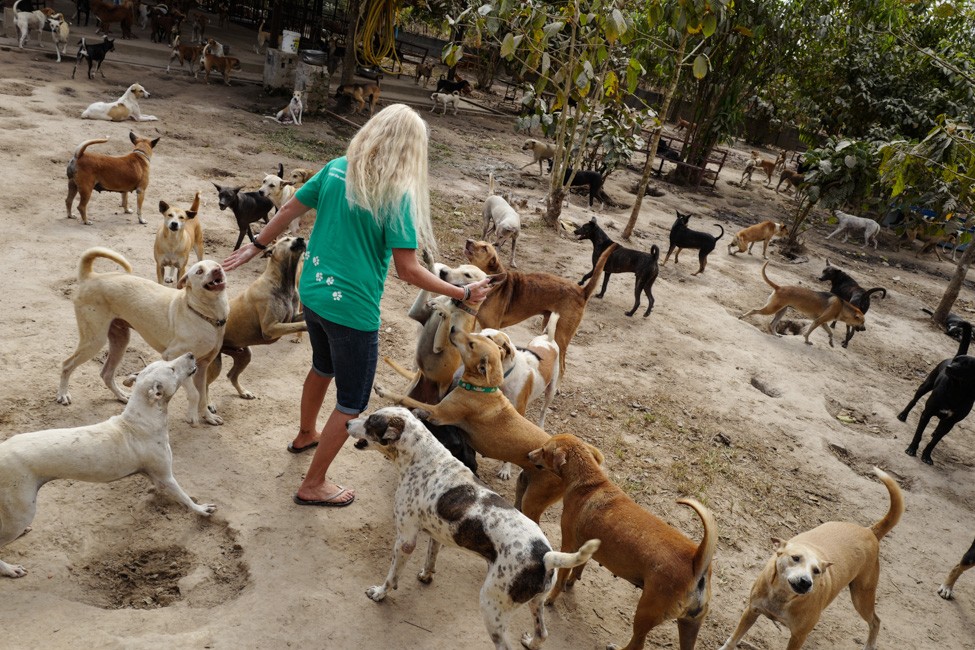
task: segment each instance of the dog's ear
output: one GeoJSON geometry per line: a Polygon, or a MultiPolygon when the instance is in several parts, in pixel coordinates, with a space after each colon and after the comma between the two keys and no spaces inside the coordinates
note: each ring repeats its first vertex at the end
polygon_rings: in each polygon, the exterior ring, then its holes
{"type": "Polygon", "coordinates": [[[832,267],[831,266],[829,258],[826,258],[826,267],[828,268],[832,267]]]}
{"type": "Polygon", "coordinates": [[[499,285],[504,282],[507,277],[507,273],[496,273],[498,274],[489,275],[488,278],[489,279],[488,286],[493,288],[499,285]]]}
{"type": "Polygon", "coordinates": [[[489,370],[489,356],[485,354],[481,359],[477,366],[477,370],[480,375],[486,378],[488,374],[489,370]]]}
{"type": "Polygon", "coordinates": [[[819,567],[822,572],[825,572],[828,568],[834,564],[834,563],[829,561],[825,561],[821,563],[819,567]]]}
{"type": "Polygon", "coordinates": [[[185,213],[187,219],[192,219],[196,217],[197,216],[197,212],[192,210],[186,210],[185,213]]]}
{"type": "Polygon", "coordinates": [[[133,131],[129,131],[129,137],[130,141],[134,144],[137,142],[137,138],[133,131]]]}
{"type": "Polygon", "coordinates": [[[159,212],[165,214],[165,212],[169,210],[170,207],[169,204],[162,200],[160,200],[159,203],[159,212]]]}
{"type": "Polygon", "coordinates": [[[399,439],[405,429],[406,425],[405,421],[401,417],[393,416],[388,419],[386,430],[381,439],[383,442],[393,442],[399,439]]]}
{"type": "Polygon", "coordinates": [[[215,182],[211,181],[211,182],[219,193],[223,191],[223,188],[215,182]]]}
{"type": "Polygon", "coordinates": [[[131,374],[122,381],[124,387],[132,387],[134,384],[139,374],[131,374]]]}
{"type": "Polygon", "coordinates": [[[567,463],[567,454],[565,448],[561,446],[557,446],[552,454],[553,460],[553,469],[561,475],[561,468],[567,463]]]}
{"type": "Polygon", "coordinates": [[[184,275],[179,278],[176,285],[176,289],[181,290],[185,287],[188,281],[188,273],[184,273],[184,275]]]}
{"type": "Polygon", "coordinates": [[[595,224],[597,223],[596,216],[593,216],[590,221],[590,223],[595,224]]]}
{"type": "Polygon", "coordinates": [[[594,446],[586,444],[596,463],[601,466],[604,461],[604,456],[600,450],[594,446]]]}
{"type": "Polygon", "coordinates": [[[150,149],[154,149],[157,144],[161,138],[162,137],[157,137],[150,142],[150,149]]]}
{"type": "Polygon", "coordinates": [[[260,258],[267,258],[273,255],[274,246],[276,243],[276,241],[268,245],[266,249],[262,251],[260,258]]]}
{"type": "Polygon", "coordinates": [[[771,540],[773,545],[773,549],[774,549],[776,553],[781,553],[784,549],[786,542],[780,538],[772,537],[771,540]]]}

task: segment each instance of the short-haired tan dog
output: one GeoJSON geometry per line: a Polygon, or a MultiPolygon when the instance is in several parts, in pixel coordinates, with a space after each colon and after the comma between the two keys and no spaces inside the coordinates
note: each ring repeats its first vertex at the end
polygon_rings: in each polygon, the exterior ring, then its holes
{"type": "Polygon", "coordinates": [[[753,244],[761,240],[763,244],[762,258],[767,260],[767,247],[774,236],[785,236],[788,232],[784,224],[767,220],[748,227],[738,232],[728,245],[728,250],[731,255],[747,251],[751,256],[753,244]],[[737,251],[733,250],[737,246],[737,251]]]}
{"type": "Polygon", "coordinates": [[[142,218],[142,206],[149,181],[150,161],[154,149],[160,138],[151,139],[138,136],[130,131],[129,138],[135,148],[131,153],[119,157],[85,152],[90,145],[107,142],[108,138],[87,140],[79,145],[67,167],[68,193],[65,201],[68,218],[73,218],[72,206],[75,195],[79,196],[78,211],[84,224],[88,226],[92,223],[87,214],[87,205],[94,190],[122,193],[122,210],[129,215],[132,211],[128,207],[128,192],[137,193],[137,216],[140,224],[148,223],[142,218]]]}
{"type": "Polygon", "coordinates": [[[294,168],[291,172],[288,180],[297,188],[305,183],[313,177],[319,170],[303,168],[294,168]]]}
{"type": "Polygon", "coordinates": [[[200,69],[205,70],[205,83],[209,84],[210,71],[215,70],[221,73],[225,85],[230,86],[230,75],[231,71],[242,69],[238,58],[225,56],[218,56],[213,53],[213,39],[211,39],[204,47],[201,55],[200,66],[193,78],[197,78],[200,69]]]}
{"type": "MultiPolygon", "coordinates": [[[[702,540],[698,545],[673,527],[641,507],[608,478],[600,466],[603,459],[599,451],[573,435],[555,435],[541,447],[529,453],[529,458],[538,468],[548,470],[561,478],[565,489],[561,528],[563,553],[578,549],[581,543],[597,534],[603,542],[592,558],[618,576],[643,590],[633,620],[633,635],[624,650],[641,650],[652,627],[668,620],[677,619],[680,650],[693,650],[701,623],[708,612],[711,589],[711,565],[718,539],[716,524],[710,512],[695,499],[681,499],[677,502],[692,508],[701,519],[704,529],[702,540]]],[[[580,577],[584,566],[571,569],[560,569],[558,579],[547,600],[550,605],[564,588],[569,588],[580,577]]]]}
{"type": "Polygon", "coordinates": [[[881,622],[875,611],[877,585],[880,573],[879,542],[898,522],[904,510],[903,498],[897,483],[883,471],[874,467],[874,472],[887,488],[890,496],[890,506],[886,515],[868,528],[846,522],[829,522],[785,541],[773,539],[776,550],[759,575],[751,590],[748,605],[736,629],[720,650],[733,650],[761,614],[785,624],[791,632],[788,649],[795,650],[801,648],[823,612],[839,593],[848,587],[854,607],[870,627],[864,650],[875,650],[881,622]]]}
{"type": "Polygon", "coordinates": [[[356,103],[356,108],[354,114],[358,115],[365,107],[368,103],[370,116],[372,116],[381,94],[381,89],[378,83],[361,83],[359,84],[347,84],[339,85],[334,96],[335,98],[339,98],[344,95],[347,96],[356,103]]]}
{"type": "Polygon", "coordinates": [[[527,139],[523,145],[522,151],[532,151],[533,160],[520,168],[523,169],[537,163],[539,167],[539,176],[543,175],[543,168],[542,164],[544,160],[549,160],[549,170],[551,170],[553,162],[557,149],[555,144],[541,142],[535,139],[527,139]]]}
{"type": "Polygon", "coordinates": [[[779,336],[776,332],[776,327],[786,310],[791,307],[808,317],[814,319],[804,336],[806,344],[810,345],[809,336],[815,329],[821,326],[828,334],[830,347],[834,347],[832,332],[827,323],[839,320],[854,327],[863,326],[865,317],[861,311],[832,293],[815,291],[797,286],[780,286],[775,284],[766,276],[767,261],[762,268],[762,278],[774,289],[765,306],[759,309],[753,309],[741,315],[740,319],[756,314],[763,315],[775,314],[767,329],[768,333],[779,336]]]}
{"type": "Polygon", "coordinates": [[[172,284],[185,273],[191,250],[196,250],[197,261],[203,261],[203,232],[200,220],[196,218],[199,212],[200,192],[197,191],[190,209],[186,210],[172,206],[164,201],[159,201],[159,210],[163,217],[163,221],[157,231],[154,247],[154,257],[156,265],[157,282],[161,284],[172,284]]]}

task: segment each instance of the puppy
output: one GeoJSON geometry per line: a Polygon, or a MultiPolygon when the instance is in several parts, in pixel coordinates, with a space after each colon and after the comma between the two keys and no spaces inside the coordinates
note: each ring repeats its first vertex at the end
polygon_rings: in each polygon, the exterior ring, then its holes
{"type": "Polygon", "coordinates": [[[959,422],[969,415],[975,401],[975,393],[972,389],[972,383],[975,378],[975,357],[967,355],[972,333],[972,326],[964,321],[958,326],[963,333],[960,345],[954,358],[944,360],[937,365],[919,387],[914,396],[902,412],[896,416],[901,422],[905,422],[909,413],[922,396],[930,392],[931,396],[927,400],[920,417],[913,439],[905,451],[909,456],[915,456],[923,434],[931,418],[936,416],[940,419],[929,443],[922,452],[922,461],[933,466],[931,453],[944,436],[959,422]]]}
{"type": "Polygon", "coordinates": [[[200,192],[197,191],[190,209],[184,210],[170,205],[164,201],[159,201],[159,210],[163,217],[163,221],[157,231],[154,247],[154,257],[156,265],[157,279],[158,284],[172,284],[184,275],[188,262],[191,249],[195,249],[198,262],[203,260],[203,232],[200,221],[196,218],[199,212],[200,192]]]}
{"type": "Polygon", "coordinates": [[[945,581],[938,587],[938,594],[943,598],[947,600],[952,599],[953,595],[954,585],[961,574],[975,566],[975,540],[972,545],[959,562],[950,572],[945,581]]]}
{"type": "Polygon", "coordinates": [[[222,186],[212,182],[218,192],[219,206],[221,210],[230,208],[234,214],[239,230],[239,234],[233,250],[239,249],[245,235],[253,242],[254,236],[250,229],[250,224],[262,219],[266,224],[269,220],[267,215],[274,207],[273,201],[257,192],[241,192],[241,187],[222,186]]]}
{"type": "Polygon", "coordinates": [[[270,37],[270,32],[264,29],[265,22],[262,19],[257,31],[257,40],[255,46],[255,53],[262,54],[262,49],[266,49],[266,45],[270,37]]]}
{"type": "MultiPolygon", "coordinates": [[[[645,293],[649,304],[643,318],[649,317],[655,302],[652,293],[652,286],[658,275],[659,248],[653,244],[649,253],[618,246],[611,254],[605,265],[603,283],[600,293],[595,296],[603,299],[610,278],[613,273],[634,273],[635,277],[634,296],[635,300],[633,308],[624,314],[632,318],[641,303],[641,293],[645,293]]],[[[594,216],[590,221],[575,229],[573,233],[577,240],[589,239],[593,245],[593,269],[586,273],[579,282],[580,286],[593,275],[597,261],[604,251],[614,243],[598,225],[594,216]]]]}
{"type": "Polygon", "coordinates": [[[187,421],[195,426],[201,419],[214,426],[224,422],[208,408],[206,385],[207,367],[219,352],[229,311],[224,272],[217,262],[206,260],[194,264],[172,289],[133,275],[128,260],[107,248],[91,248],[83,254],[79,264],[79,281],[74,300],[79,337],[78,349],[63,363],[57,401],[64,406],[72,403],[68,388],[71,373],[79,366],[94,357],[107,341],[110,349],[101,371],[101,378],[120,401],[126,402],[130,397],[120,390],[115,379],[115,371],[127,348],[131,329],[135,329],[147,343],[168,360],[188,352],[194,353],[200,373],[191,380],[183,381],[188,397],[187,421]],[[95,273],[91,268],[97,258],[110,259],[123,268],[125,272],[95,273]]]}
{"type": "Polygon", "coordinates": [[[288,105],[276,112],[275,116],[264,116],[268,119],[272,119],[281,124],[287,124],[292,123],[300,126],[302,122],[303,106],[302,99],[303,91],[299,90],[295,90],[288,105]]]}
{"type": "Polygon", "coordinates": [[[70,26],[62,13],[57,13],[48,18],[48,24],[52,34],[52,38],[54,42],[57,58],[57,62],[60,63],[62,58],[62,54],[66,55],[67,46],[70,34],[70,26]]]}
{"type": "MultiPolygon", "coordinates": [[[[261,186],[258,190],[258,194],[269,199],[277,211],[294,196],[296,189],[290,182],[283,180],[283,164],[279,163],[277,175],[271,174],[265,176],[261,186]]],[[[289,226],[289,233],[293,235],[299,230],[299,219],[294,219],[289,226]]]]}
{"type": "Polygon", "coordinates": [[[193,78],[197,78],[200,69],[205,70],[205,81],[208,85],[211,71],[215,70],[221,73],[225,85],[230,86],[230,72],[236,70],[240,70],[241,68],[239,59],[232,57],[219,56],[213,53],[214,48],[212,43],[208,42],[204,47],[201,55],[200,66],[193,78]]]}
{"type": "Polygon", "coordinates": [[[454,91],[451,93],[442,93],[436,92],[431,94],[432,105],[431,112],[434,112],[438,106],[442,106],[442,115],[445,115],[448,105],[452,105],[453,109],[453,115],[457,115],[458,104],[460,103],[460,91],[454,91]]]}
{"type": "Polygon", "coordinates": [[[396,532],[392,563],[384,583],[367,589],[366,594],[372,601],[381,602],[397,586],[407,557],[415,550],[419,533],[426,532],[430,537],[426,561],[417,579],[427,584],[433,580],[438,552],[444,544],[469,550],[488,561],[488,570],[480,597],[481,612],[489,635],[497,648],[510,648],[507,636],[508,621],[518,606],[527,602],[534,618],[534,633],[525,635],[521,641],[526,648],[539,649],[547,636],[542,603],[555,578],[555,569],[566,569],[586,563],[601,544],[597,539],[588,540],[576,553],[554,552],[538,525],[511,507],[504,499],[481,483],[458,461],[445,450],[408,410],[389,406],[366,417],[355,418],[346,424],[357,449],[376,449],[396,465],[400,479],[394,499],[394,517],[396,532]]]}
{"type": "Polygon", "coordinates": [[[489,173],[489,195],[485,201],[483,208],[483,218],[482,239],[487,240],[490,234],[496,235],[495,247],[499,249],[510,239],[511,243],[511,258],[508,266],[518,268],[515,259],[515,250],[518,236],[520,235],[521,225],[520,215],[500,196],[494,194],[494,180],[493,173],[489,173]]]}
{"type": "Polygon", "coordinates": [[[372,116],[381,93],[378,83],[366,83],[364,84],[347,84],[339,85],[335,94],[335,98],[339,98],[344,95],[350,97],[357,105],[355,112],[358,115],[368,102],[370,116],[372,116]]]}
{"type": "Polygon", "coordinates": [[[177,34],[173,40],[171,54],[167,66],[166,71],[170,73],[171,63],[177,59],[182,70],[185,63],[189,63],[192,72],[194,66],[197,66],[202,56],[204,45],[185,44],[180,44],[179,40],[180,36],[177,34]]]}
{"type": "Polygon", "coordinates": [[[72,206],[75,195],[79,196],[78,210],[84,225],[91,225],[87,212],[87,207],[92,191],[120,192],[122,196],[122,208],[125,213],[131,214],[127,201],[129,192],[137,192],[137,216],[140,224],[148,223],[142,218],[142,206],[149,181],[150,161],[154,149],[160,138],[150,139],[137,136],[130,130],[129,137],[135,149],[127,155],[117,157],[85,152],[90,145],[108,142],[107,138],[88,140],[79,145],[67,167],[68,193],[65,203],[67,208],[67,218],[73,218],[72,206]]]}
{"type": "Polygon", "coordinates": [[[300,187],[314,176],[320,170],[301,168],[297,168],[292,170],[289,176],[289,181],[296,189],[300,187]]]}
{"type": "Polygon", "coordinates": [[[568,185],[571,187],[588,187],[588,204],[591,209],[593,205],[594,198],[599,198],[604,209],[607,202],[612,204],[612,201],[603,190],[604,178],[599,172],[593,171],[580,171],[576,172],[571,168],[567,168],[563,180],[563,185],[568,185]]]}
{"type": "Polygon", "coordinates": [[[72,73],[72,79],[74,79],[78,65],[83,59],[87,59],[88,65],[88,79],[93,79],[92,71],[93,67],[105,78],[104,72],[100,69],[108,52],[114,51],[114,39],[105,36],[102,43],[89,45],[83,36],[79,42],[79,49],[76,57],[76,61],[72,73]]]}
{"type": "Polygon", "coordinates": [[[691,214],[682,214],[676,210],[677,218],[671,228],[669,237],[670,245],[663,264],[668,261],[671,253],[675,251],[675,264],[679,263],[679,254],[683,248],[699,249],[699,269],[691,275],[697,275],[704,272],[707,262],[707,256],[716,248],[716,243],[724,234],[723,226],[717,224],[721,231],[718,236],[690,229],[688,225],[691,214]]]}
{"type": "Polygon", "coordinates": [[[464,95],[471,96],[473,89],[471,85],[468,81],[458,77],[453,81],[447,80],[445,76],[441,76],[437,83],[435,93],[444,93],[449,94],[457,91],[464,95]]]}
{"type": "Polygon", "coordinates": [[[30,29],[37,31],[38,41],[38,47],[42,47],[41,38],[44,26],[49,18],[55,14],[54,10],[46,7],[32,11],[22,11],[18,10],[18,6],[22,0],[16,0],[13,5],[12,9],[14,13],[14,21],[18,34],[18,39],[19,47],[23,49],[29,37],[30,29]]]}
{"type": "Polygon", "coordinates": [[[98,119],[119,122],[131,119],[138,122],[147,121],[158,121],[158,118],[152,115],[142,115],[137,100],[150,97],[149,92],[139,84],[135,83],[131,85],[116,102],[96,102],[88,106],[81,115],[81,119],[98,119]]]}
{"type": "Polygon", "coordinates": [[[434,70],[434,66],[431,64],[421,64],[416,64],[415,81],[415,85],[418,85],[421,78],[425,79],[423,84],[425,89],[426,88],[432,77],[434,70]]]}
{"type": "Polygon", "coordinates": [[[765,315],[774,314],[766,330],[770,335],[781,336],[777,331],[777,325],[789,306],[806,316],[814,319],[804,336],[807,345],[812,345],[808,338],[817,327],[822,327],[828,335],[830,347],[834,347],[832,333],[827,323],[838,320],[853,326],[864,326],[864,316],[861,311],[832,293],[813,291],[799,286],[780,286],[775,284],[766,276],[767,261],[762,266],[762,277],[773,290],[765,306],[759,309],[753,309],[741,315],[739,320],[755,314],[765,315]]]}
{"type": "Polygon", "coordinates": [[[864,248],[872,242],[875,250],[878,246],[877,236],[880,230],[880,224],[872,219],[859,217],[837,210],[832,211],[838,220],[838,226],[833,232],[826,236],[827,240],[840,233],[844,233],[843,243],[847,242],[850,232],[861,231],[864,236],[864,248]]]}
{"type": "MultiPolygon", "coordinates": [[[[180,487],[173,475],[168,432],[168,404],[177,390],[197,369],[193,354],[187,353],[168,361],[156,361],[125,380],[125,386],[135,386],[122,413],[100,423],[81,427],[40,431],[15,435],[0,444],[0,492],[4,497],[0,502],[0,548],[16,539],[26,531],[34,517],[38,492],[45,483],[55,479],[107,483],[138,473],[146,475],[159,490],[201,516],[210,516],[217,508],[212,504],[196,504],[180,487]]],[[[7,564],[0,559],[0,575],[17,578],[27,574],[23,566],[7,564]]]]}
{"type": "Polygon", "coordinates": [[[554,159],[557,149],[556,145],[542,142],[534,139],[527,139],[522,147],[522,151],[532,151],[533,160],[520,168],[523,169],[537,163],[539,167],[539,176],[543,175],[542,161],[548,161],[549,172],[551,171],[554,159]]]}
{"type": "MultiPolygon", "coordinates": [[[[247,400],[254,399],[255,395],[240,384],[239,377],[251,360],[250,346],[272,344],[285,335],[307,331],[296,288],[297,270],[306,248],[305,240],[301,238],[280,237],[264,255],[269,258],[265,271],[241,293],[230,301],[228,318],[222,344],[221,353],[231,357],[234,363],[227,375],[240,397],[247,400]]],[[[222,357],[218,354],[208,369],[207,384],[211,384],[220,374],[222,357]]]]}
{"type": "MultiPolygon", "coordinates": [[[[693,509],[702,521],[704,533],[700,544],[696,544],[679,531],[641,507],[607,477],[601,466],[603,458],[598,450],[570,434],[553,436],[545,445],[529,453],[529,458],[535,465],[560,477],[565,487],[561,525],[563,552],[579,547],[581,542],[597,534],[603,541],[592,557],[595,561],[643,591],[633,619],[633,635],[624,650],[641,650],[652,627],[668,619],[677,619],[680,649],[687,650],[694,648],[700,626],[708,611],[711,592],[711,565],[718,539],[716,523],[710,512],[694,499],[682,499],[677,502],[693,509]]],[[[563,568],[545,604],[551,604],[564,589],[571,588],[585,567],[581,564],[571,571],[563,568]]]]}
{"type": "Polygon", "coordinates": [[[829,522],[785,541],[774,539],[775,551],[753,584],[747,607],[736,629],[720,650],[733,650],[761,614],[785,624],[791,632],[788,648],[794,650],[801,648],[825,609],[844,589],[849,588],[854,607],[870,628],[864,650],[875,650],[881,621],[876,613],[876,591],[880,573],[879,544],[886,534],[896,526],[904,510],[903,498],[899,487],[891,477],[875,467],[874,472],[887,488],[890,498],[890,506],[886,515],[869,528],[846,522],[829,522]]]}
{"type": "Polygon", "coordinates": [[[759,241],[763,241],[763,250],[762,255],[763,259],[767,259],[767,249],[770,241],[777,236],[787,236],[788,230],[784,224],[767,220],[748,227],[738,232],[728,245],[728,252],[732,255],[747,251],[751,256],[753,244],[759,241]],[[737,246],[737,251],[733,250],[737,246]]]}
{"type": "MultiPolygon", "coordinates": [[[[885,288],[877,287],[865,290],[850,276],[836,267],[832,266],[827,257],[825,269],[818,281],[831,283],[830,292],[857,308],[865,315],[870,307],[870,296],[875,293],[882,293],[882,298],[886,298],[887,293],[885,288]]],[[[856,331],[862,331],[866,328],[847,325],[846,335],[841,347],[846,348],[856,331]]],[[[831,327],[836,326],[834,321],[831,327]]]]}
{"type": "Polygon", "coordinates": [[[784,181],[786,184],[786,190],[787,192],[790,186],[798,191],[804,181],[804,174],[792,171],[793,170],[783,169],[780,175],[780,179],[775,190],[777,194],[784,181]]]}

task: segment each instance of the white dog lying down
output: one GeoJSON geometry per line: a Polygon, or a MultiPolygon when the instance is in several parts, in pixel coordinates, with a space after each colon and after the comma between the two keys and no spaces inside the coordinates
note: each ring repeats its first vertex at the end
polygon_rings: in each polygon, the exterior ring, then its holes
{"type": "MultiPolygon", "coordinates": [[[[159,490],[201,516],[208,516],[216,510],[215,504],[195,504],[175,480],[172,471],[172,453],[169,443],[167,419],[168,404],[182,382],[198,370],[193,355],[188,353],[170,361],[156,361],[137,374],[127,377],[124,384],[135,387],[123,412],[101,423],[74,428],[47,430],[16,435],[0,444],[0,548],[24,533],[34,518],[38,491],[46,482],[57,479],[107,483],[138,473],[144,473],[159,490]]],[[[21,566],[0,561],[0,575],[15,578],[23,576],[28,572],[21,566]]]]}
{"type": "Polygon", "coordinates": [[[431,110],[433,113],[437,107],[442,105],[442,115],[445,115],[448,105],[449,104],[453,106],[453,115],[457,115],[457,111],[460,100],[460,91],[455,91],[451,93],[440,93],[436,92],[431,94],[431,99],[433,103],[431,110]]]}
{"type": "Polygon", "coordinates": [[[158,121],[157,117],[150,115],[142,115],[136,99],[149,98],[150,94],[144,87],[137,83],[131,85],[116,102],[96,102],[90,105],[80,116],[84,119],[98,119],[118,122],[130,119],[137,121],[158,121]]]}
{"type": "Polygon", "coordinates": [[[827,240],[843,231],[844,235],[843,242],[848,240],[850,232],[861,231],[864,235],[864,248],[872,241],[875,251],[878,245],[877,236],[880,230],[880,226],[878,222],[868,218],[859,217],[837,210],[833,211],[838,220],[838,227],[826,237],[827,240]]]}

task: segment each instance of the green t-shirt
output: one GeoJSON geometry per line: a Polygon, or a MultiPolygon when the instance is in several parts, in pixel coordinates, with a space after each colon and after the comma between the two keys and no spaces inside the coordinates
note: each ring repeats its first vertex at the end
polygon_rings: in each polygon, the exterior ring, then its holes
{"type": "Polygon", "coordinates": [[[394,218],[384,227],[377,224],[371,213],[357,207],[350,207],[346,197],[346,174],[348,163],[344,156],[331,161],[317,174],[298,189],[295,196],[303,205],[317,208],[317,217],[310,236],[299,287],[301,301],[319,315],[335,323],[363,331],[377,331],[380,326],[380,302],[393,248],[417,249],[417,239],[407,200],[404,196],[398,220],[394,218]]]}

